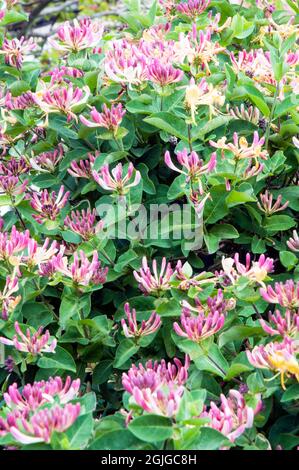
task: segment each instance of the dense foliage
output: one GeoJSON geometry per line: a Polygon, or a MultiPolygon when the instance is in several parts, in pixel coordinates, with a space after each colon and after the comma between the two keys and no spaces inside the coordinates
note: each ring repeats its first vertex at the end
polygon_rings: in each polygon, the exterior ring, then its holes
{"type": "Polygon", "coordinates": [[[4,348],[0,363],[0,446],[12,449],[266,449],[292,449],[299,445],[298,431],[299,369],[298,355],[299,307],[299,236],[296,231],[299,207],[299,97],[298,6],[296,0],[159,0],[148,6],[137,0],[128,0],[122,27],[106,28],[96,15],[61,23],[45,45],[37,38],[14,35],[12,24],[26,21],[26,15],[17,1],[2,2],[1,16],[0,77],[1,85],[0,156],[0,342],[4,348]]]}

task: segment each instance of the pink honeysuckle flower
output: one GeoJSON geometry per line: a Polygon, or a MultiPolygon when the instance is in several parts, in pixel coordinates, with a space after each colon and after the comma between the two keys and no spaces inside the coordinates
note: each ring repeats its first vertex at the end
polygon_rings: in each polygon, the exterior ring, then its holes
{"type": "Polygon", "coordinates": [[[255,131],[253,137],[252,145],[251,143],[250,145],[245,137],[239,137],[235,131],[233,137],[233,142],[226,144],[226,137],[222,137],[221,139],[216,142],[212,141],[209,141],[210,145],[215,148],[222,150],[222,154],[224,155],[223,151],[227,150],[233,153],[234,157],[237,161],[243,159],[253,159],[257,163],[258,159],[267,160],[268,156],[267,150],[263,150],[262,148],[265,142],[265,137],[260,138],[257,131],[255,131]]]}
{"type": "Polygon", "coordinates": [[[90,114],[92,121],[88,120],[84,116],[80,116],[81,122],[88,127],[102,127],[107,129],[115,134],[122,120],[122,119],[126,112],[123,108],[121,102],[117,105],[112,105],[110,109],[104,104],[102,108],[102,112],[98,112],[95,107],[93,107],[90,114]]]}
{"type": "Polygon", "coordinates": [[[212,0],[188,0],[187,2],[183,3],[179,3],[176,7],[177,11],[193,19],[195,19],[202,13],[207,9],[211,1],[212,0]]]}
{"type": "Polygon", "coordinates": [[[6,278],[5,285],[2,291],[0,291],[0,304],[1,316],[3,320],[8,320],[9,317],[21,300],[21,295],[15,296],[14,295],[19,289],[18,279],[14,271],[13,275],[6,278]]]}
{"type": "Polygon", "coordinates": [[[194,342],[198,343],[217,333],[223,326],[225,320],[225,316],[217,311],[216,312],[207,314],[201,313],[196,317],[187,314],[183,312],[180,319],[180,325],[176,321],[173,325],[174,330],[178,336],[180,336],[189,339],[194,342]]]}
{"type": "Polygon", "coordinates": [[[104,221],[97,222],[96,217],[97,213],[95,209],[92,210],[89,209],[85,210],[80,210],[72,211],[71,214],[64,219],[64,225],[72,231],[80,235],[83,240],[87,241],[94,237],[98,233],[103,229],[104,225],[104,221]]]}
{"type": "Polygon", "coordinates": [[[92,169],[96,158],[99,154],[97,151],[94,155],[90,153],[89,153],[87,159],[72,162],[69,169],[68,168],[68,173],[72,176],[78,178],[82,178],[91,179],[92,177],[92,169]]]}
{"type": "Polygon", "coordinates": [[[32,216],[40,225],[47,220],[55,221],[57,218],[60,212],[66,204],[68,200],[70,193],[69,191],[64,193],[64,186],[61,187],[57,195],[54,191],[49,193],[47,189],[42,190],[41,193],[34,192],[31,196],[31,207],[39,214],[33,214],[32,216]]]}
{"type": "MultiPolygon", "coordinates": [[[[200,179],[202,175],[211,173],[215,169],[217,161],[216,153],[212,153],[210,160],[205,164],[203,160],[199,158],[198,154],[194,150],[190,154],[186,148],[185,149],[177,153],[177,159],[179,163],[183,168],[181,169],[177,168],[173,163],[171,159],[169,151],[165,152],[165,162],[168,167],[173,170],[182,174],[186,175],[187,182],[196,182],[200,183],[200,179]]],[[[201,184],[199,188],[203,191],[201,184]]]]}
{"type": "Polygon", "coordinates": [[[222,289],[218,289],[217,294],[212,297],[208,297],[204,303],[197,297],[194,298],[195,306],[191,305],[188,301],[184,300],[181,303],[183,309],[183,313],[187,316],[191,316],[194,313],[199,314],[203,314],[207,315],[210,313],[215,314],[213,313],[217,312],[221,315],[226,315],[226,312],[235,308],[236,302],[234,298],[226,299],[224,297],[222,289]]]}
{"type": "Polygon", "coordinates": [[[82,89],[78,87],[74,88],[71,84],[67,87],[51,88],[48,89],[44,87],[42,90],[33,94],[34,101],[47,116],[51,113],[66,114],[68,122],[73,119],[77,122],[78,118],[75,113],[74,109],[86,103],[91,92],[87,86],[82,87],[82,89]]]}
{"type": "Polygon", "coordinates": [[[21,255],[23,251],[27,248],[30,238],[30,234],[29,230],[25,230],[25,232],[19,232],[14,225],[10,233],[6,232],[0,232],[0,260],[8,262],[13,265],[17,266],[21,261],[22,256],[21,255]]]}
{"type": "Polygon", "coordinates": [[[146,67],[145,71],[147,77],[149,66],[153,64],[154,61],[158,61],[161,67],[165,66],[169,66],[174,63],[174,50],[175,42],[172,40],[159,39],[155,40],[151,37],[147,40],[147,34],[148,33],[144,32],[143,37],[140,41],[138,45],[138,49],[135,55],[140,55],[146,63],[146,67]]]}
{"type": "Polygon", "coordinates": [[[31,416],[27,417],[24,413],[20,418],[16,419],[15,425],[10,427],[9,431],[15,440],[23,444],[32,444],[41,442],[50,443],[52,434],[65,432],[70,427],[74,424],[80,413],[81,408],[80,403],[73,404],[69,403],[62,407],[57,405],[50,409],[46,408],[38,411],[31,416]]]}
{"type": "Polygon", "coordinates": [[[45,74],[51,76],[51,84],[54,85],[61,84],[64,80],[64,82],[68,83],[71,81],[65,77],[75,78],[79,78],[83,76],[84,75],[83,71],[80,70],[76,68],[70,67],[63,66],[59,67],[56,67],[45,74]]]}
{"type": "Polygon", "coordinates": [[[133,272],[135,278],[139,285],[139,289],[145,294],[149,294],[160,295],[163,291],[171,289],[170,282],[171,278],[174,273],[173,269],[171,268],[171,264],[166,262],[166,258],[163,257],[160,270],[158,274],[157,265],[157,261],[153,259],[152,266],[152,272],[148,265],[147,258],[144,256],[142,260],[142,265],[139,270],[133,272]]]}
{"type": "Polygon", "coordinates": [[[175,68],[170,64],[164,64],[157,59],[154,59],[148,66],[147,71],[148,69],[148,79],[152,82],[160,86],[160,87],[164,87],[170,84],[175,83],[181,81],[184,75],[183,71],[175,68]]]}
{"type": "Polygon", "coordinates": [[[68,278],[70,278],[75,285],[83,286],[103,284],[106,280],[108,268],[101,267],[101,263],[98,259],[98,254],[96,250],[93,252],[93,256],[90,262],[84,252],[80,249],[79,254],[75,251],[73,258],[73,262],[69,264],[67,257],[62,256],[62,252],[58,256],[54,256],[50,262],[50,266],[52,266],[55,272],[60,273],[68,278]]]}
{"type": "Polygon", "coordinates": [[[289,279],[284,283],[280,282],[276,282],[273,287],[268,285],[260,289],[260,294],[266,301],[270,303],[277,304],[288,309],[293,310],[299,308],[299,281],[295,284],[293,280],[289,279]]]}
{"type": "Polygon", "coordinates": [[[196,213],[200,217],[202,216],[205,204],[208,199],[211,199],[210,193],[208,193],[204,195],[202,185],[200,182],[198,184],[200,189],[196,190],[192,188],[189,196],[190,200],[191,204],[192,203],[196,213]]]}
{"type": "Polygon", "coordinates": [[[27,179],[22,182],[18,176],[0,176],[0,194],[5,194],[11,197],[14,197],[24,193],[26,191],[27,187],[29,181],[27,179]]]}
{"type": "Polygon", "coordinates": [[[168,22],[166,23],[162,23],[154,25],[144,31],[143,32],[142,38],[147,42],[153,42],[162,41],[164,42],[167,34],[170,33],[171,29],[171,24],[172,23],[168,22]]]}
{"type": "Polygon", "coordinates": [[[276,202],[273,205],[273,196],[267,189],[264,194],[260,194],[260,202],[257,203],[259,209],[263,212],[268,216],[272,215],[277,212],[282,211],[288,207],[289,203],[289,201],[287,201],[283,204],[281,204],[282,200],[282,195],[278,195],[276,202]]]}
{"type": "Polygon", "coordinates": [[[97,20],[92,20],[89,18],[85,18],[80,20],[75,19],[72,23],[68,21],[64,22],[57,30],[55,38],[51,38],[48,40],[51,46],[58,51],[65,52],[76,52],[97,46],[101,40],[104,28],[102,23],[97,20]]]}
{"type": "Polygon", "coordinates": [[[58,165],[62,160],[64,156],[64,149],[62,144],[58,144],[57,148],[53,150],[42,153],[35,157],[30,159],[30,162],[33,169],[42,172],[47,172],[54,173],[58,165]]]}
{"type": "Polygon", "coordinates": [[[23,36],[19,39],[15,38],[13,39],[9,39],[5,38],[3,42],[0,50],[0,54],[4,54],[5,64],[9,65],[18,69],[21,69],[23,63],[24,55],[36,48],[36,45],[33,38],[27,39],[23,36]]]}
{"type": "Polygon", "coordinates": [[[191,286],[195,287],[199,292],[205,284],[213,283],[217,281],[217,278],[214,277],[212,278],[206,275],[206,272],[204,271],[197,275],[193,276],[193,275],[186,272],[184,268],[185,266],[180,259],[176,264],[174,275],[175,273],[175,281],[179,281],[177,288],[187,292],[191,286]]]}
{"type": "Polygon", "coordinates": [[[285,389],[285,374],[287,378],[294,376],[299,383],[299,363],[297,358],[298,350],[298,345],[290,338],[286,336],[282,343],[276,342],[269,343],[266,345],[255,346],[252,351],[247,350],[246,353],[249,361],[255,368],[267,369],[276,372],[276,375],[280,374],[282,388],[285,389]]]}
{"type": "Polygon", "coordinates": [[[57,343],[57,339],[50,340],[50,334],[48,330],[42,335],[43,327],[41,327],[32,335],[28,327],[26,331],[26,336],[22,331],[20,327],[18,322],[16,321],[14,325],[16,333],[12,340],[2,337],[0,337],[0,342],[5,345],[14,346],[17,351],[29,353],[35,356],[44,353],[54,353],[56,348],[57,343]]]}
{"type": "Polygon", "coordinates": [[[293,233],[293,238],[291,237],[288,239],[287,244],[287,245],[292,251],[299,252],[299,236],[296,230],[294,230],[293,233]]]}
{"type": "Polygon", "coordinates": [[[122,319],[121,324],[123,329],[124,335],[128,338],[138,338],[147,336],[152,334],[156,332],[160,328],[161,324],[161,320],[159,315],[154,311],[146,322],[144,319],[138,327],[136,316],[136,311],[133,307],[132,311],[131,311],[129,303],[126,303],[124,307],[125,313],[128,320],[122,319]]]}
{"type": "Polygon", "coordinates": [[[210,64],[211,62],[218,66],[218,54],[224,51],[226,49],[216,41],[212,41],[212,31],[209,29],[205,31],[202,30],[198,31],[195,22],[192,26],[192,30],[185,36],[184,33],[180,33],[179,40],[175,45],[175,59],[181,63],[187,58],[188,63],[194,68],[202,73],[203,72],[207,75],[211,75],[210,64]]]}
{"type": "Polygon", "coordinates": [[[273,272],[274,264],[274,260],[271,258],[267,258],[264,254],[260,255],[259,259],[256,261],[251,261],[251,256],[247,252],[245,265],[239,261],[239,253],[235,253],[234,258],[222,258],[222,265],[223,269],[222,274],[231,284],[236,284],[240,277],[245,277],[251,282],[257,283],[265,287],[264,281],[267,277],[269,273],[273,272]]]}
{"type": "Polygon", "coordinates": [[[28,173],[30,169],[30,167],[28,163],[25,159],[26,158],[21,157],[20,159],[11,158],[10,160],[0,162],[0,175],[7,176],[20,176],[21,174],[28,173]]]}
{"type": "Polygon", "coordinates": [[[265,332],[271,335],[291,336],[289,337],[296,336],[299,331],[299,311],[296,312],[292,310],[287,309],[283,314],[277,309],[274,313],[270,312],[268,317],[270,325],[267,324],[264,319],[260,319],[260,323],[265,332]],[[273,328],[271,325],[273,323],[273,328]]]}
{"type": "Polygon", "coordinates": [[[183,301],[182,304],[183,309],[180,321],[181,325],[176,322],[173,325],[174,331],[180,336],[190,339],[190,340],[198,343],[204,340],[218,332],[223,327],[227,310],[229,310],[235,307],[235,301],[232,299],[226,301],[223,296],[223,292],[219,289],[215,297],[209,297],[206,302],[206,307],[201,303],[199,299],[195,298],[195,306],[190,305],[187,301],[183,301]],[[193,312],[197,313],[196,318],[193,314],[193,312]]]}
{"type": "Polygon", "coordinates": [[[29,269],[47,262],[58,252],[59,246],[56,240],[52,241],[48,238],[46,238],[42,246],[39,246],[35,239],[30,239],[27,246],[27,252],[22,258],[22,263],[26,264],[29,269]]]}
{"type": "Polygon", "coordinates": [[[255,409],[254,409],[247,405],[243,396],[239,391],[233,389],[229,391],[227,398],[224,394],[220,394],[220,406],[211,400],[209,410],[205,407],[204,411],[200,414],[199,418],[209,418],[210,422],[205,425],[214,429],[222,433],[232,442],[233,442],[244,433],[246,429],[252,428],[255,414],[257,414],[261,409],[262,403],[260,400],[259,402],[255,409]]]}
{"type": "Polygon", "coordinates": [[[37,381],[32,384],[26,384],[22,389],[18,389],[17,382],[10,385],[7,392],[3,396],[6,406],[11,410],[16,409],[20,411],[33,411],[47,403],[53,403],[58,400],[59,404],[64,405],[78,396],[80,387],[80,379],[72,380],[69,375],[66,379],[64,383],[60,376],[54,378],[50,377],[47,381],[37,381]]]}
{"type": "Polygon", "coordinates": [[[185,389],[184,385],[187,380],[190,361],[186,355],[184,367],[178,359],[174,358],[174,364],[165,362],[163,359],[160,364],[157,362],[147,361],[145,368],[141,363],[137,367],[134,363],[128,373],[123,373],[122,380],[123,387],[132,397],[135,403],[148,412],[170,417],[175,416],[178,411],[182,397],[184,393],[185,389]]]}
{"type": "Polygon", "coordinates": [[[254,61],[254,52],[252,51],[247,52],[246,50],[243,50],[238,52],[238,56],[236,58],[233,52],[230,53],[230,59],[235,73],[239,73],[240,71],[244,71],[245,74],[252,74],[252,70],[254,61]]]}
{"type": "Polygon", "coordinates": [[[95,181],[104,189],[108,191],[112,191],[119,195],[124,195],[128,192],[130,188],[138,185],[141,179],[141,173],[137,170],[135,170],[133,164],[130,162],[126,171],[121,163],[111,170],[111,175],[110,172],[109,165],[105,165],[98,171],[93,170],[92,175],[95,181]],[[133,180],[134,171],[135,172],[135,176],[133,180]]]}

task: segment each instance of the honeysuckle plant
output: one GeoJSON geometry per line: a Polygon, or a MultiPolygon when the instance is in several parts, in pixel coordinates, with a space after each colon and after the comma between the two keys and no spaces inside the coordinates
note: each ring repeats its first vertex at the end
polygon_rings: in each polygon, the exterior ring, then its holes
{"type": "Polygon", "coordinates": [[[20,3],[13,1],[0,3],[0,446],[7,449],[90,450],[113,449],[180,450],[200,449],[289,450],[299,446],[298,427],[295,422],[299,400],[299,239],[297,226],[299,187],[299,97],[298,8],[293,1],[271,0],[222,1],[198,0],[158,0],[149,7],[138,1],[126,2],[129,10],[121,19],[123,27],[104,24],[97,16],[75,18],[60,24],[44,44],[38,37],[17,36],[10,25],[27,19],[20,3]]]}

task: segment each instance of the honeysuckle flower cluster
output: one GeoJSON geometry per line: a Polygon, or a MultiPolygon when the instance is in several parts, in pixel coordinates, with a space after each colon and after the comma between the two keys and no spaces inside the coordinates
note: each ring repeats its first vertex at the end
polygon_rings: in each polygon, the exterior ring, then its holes
{"type": "Polygon", "coordinates": [[[297,7],[293,0],[220,0],[160,0],[156,2],[126,2],[121,6],[80,4],[80,16],[68,5],[67,22],[59,0],[52,16],[44,2],[0,1],[0,367],[0,447],[9,450],[70,450],[123,448],[123,437],[132,449],[223,449],[295,449],[295,416],[299,382],[298,181],[299,64],[297,7]],[[48,24],[49,37],[44,37],[44,15],[48,24]],[[288,433],[281,433],[281,423],[287,423],[288,433]]]}
{"type": "Polygon", "coordinates": [[[136,316],[136,310],[133,308],[131,311],[129,303],[126,303],[124,307],[125,315],[126,313],[127,320],[123,319],[121,320],[121,324],[123,329],[124,335],[128,338],[134,338],[136,339],[150,335],[156,332],[159,328],[161,324],[161,320],[159,316],[156,312],[152,312],[152,313],[148,320],[143,320],[138,328],[136,316]]]}
{"type": "Polygon", "coordinates": [[[148,412],[169,417],[175,416],[179,409],[180,403],[185,390],[184,385],[188,378],[188,370],[190,361],[188,356],[186,356],[184,366],[179,359],[174,358],[173,363],[162,361],[161,363],[148,361],[145,367],[141,364],[132,366],[128,373],[124,373],[122,377],[122,384],[125,389],[133,398],[135,403],[148,412]]]}
{"type": "Polygon", "coordinates": [[[299,363],[297,358],[298,352],[298,346],[294,341],[287,337],[285,337],[283,343],[275,342],[257,346],[251,351],[246,351],[249,362],[256,368],[272,370],[278,375],[280,375],[281,385],[284,390],[285,388],[285,376],[286,378],[294,376],[299,383],[299,363]]]}
{"type": "Polygon", "coordinates": [[[48,115],[52,113],[62,113],[66,115],[68,121],[74,120],[78,122],[78,118],[73,110],[86,102],[89,96],[90,92],[88,87],[84,87],[81,89],[78,87],[74,88],[71,84],[67,87],[51,88],[45,88],[39,92],[35,93],[33,97],[36,104],[45,114],[47,118],[46,123],[48,119],[48,115]]]}
{"type": "Polygon", "coordinates": [[[111,191],[121,196],[125,195],[131,188],[138,185],[141,179],[141,175],[139,171],[135,169],[132,163],[130,162],[126,171],[122,164],[120,163],[114,168],[110,171],[109,165],[105,165],[99,170],[101,171],[92,170],[92,175],[97,184],[107,191],[111,191]]]}
{"type": "Polygon", "coordinates": [[[49,331],[48,330],[43,334],[43,329],[41,326],[36,333],[33,334],[32,335],[28,327],[25,335],[22,331],[20,327],[18,322],[15,322],[14,326],[16,333],[12,340],[2,337],[0,337],[0,342],[5,345],[12,346],[17,350],[21,352],[29,353],[34,356],[39,354],[46,353],[54,353],[57,343],[56,339],[51,340],[49,331]]]}
{"type": "Polygon", "coordinates": [[[265,137],[260,138],[257,131],[255,130],[253,140],[251,146],[245,137],[239,137],[237,133],[234,133],[233,138],[233,143],[226,143],[226,137],[221,138],[218,142],[210,141],[210,145],[215,148],[222,150],[222,155],[224,150],[227,150],[233,153],[235,160],[238,161],[244,159],[253,159],[257,165],[259,163],[257,159],[265,160],[269,157],[267,151],[262,148],[265,142],[265,137]]]}
{"type": "Polygon", "coordinates": [[[56,169],[59,164],[62,160],[64,156],[64,147],[60,144],[56,150],[52,151],[44,152],[30,159],[30,163],[33,169],[43,172],[49,172],[53,173],[56,169]]]}
{"type": "Polygon", "coordinates": [[[287,243],[288,248],[295,252],[299,251],[299,238],[298,234],[296,230],[294,230],[293,233],[293,237],[290,237],[287,243]]]}
{"type": "Polygon", "coordinates": [[[210,0],[189,0],[185,3],[183,2],[178,4],[176,7],[177,11],[193,19],[195,19],[202,13],[207,9],[210,3],[210,0]]]}
{"type": "Polygon", "coordinates": [[[260,321],[261,325],[265,332],[272,336],[274,335],[289,336],[296,336],[299,330],[299,313],[291,310],[287,310],[283,315],[277,308],[273,313],[269,312],[269,316],[268,318],[270,325],[266,323],[262,318],[260,321]]]}
{"type": "Polygon", "coordinates": [[[0,302],[1,316],[3,320],[8,320],[9,316],[15,309],[21,300],[21,295],[15,295],[19,290],[19,280],[17,276],[14,276],[9,276],[6,278],[5,285],[2,291],[0,291],[0,302]]]}
{"type": "Polygon", "coordinates": [[[72,380],[69,375],[66,379],[64,383],[60,376],[53,377],[55,378],[50,377],[47,381],[44,380],[25,385],[22,389],[18,389],[17,382],[10,385],[7,392],[5,392],[3,396],[5,403],[9,410],[27,411],[31,410],[32,411],[37,409],[47,403],[53,403],[58,400],[61,405],[65,404],[77,397],[80,389],[80,380],[78,379],[72,380]]]}
{"type": "Polygon", "coordinates": [[[47,408],[38,411],[29,417],[23,416],[18,417],[18,416],[12,418],[9,431],[13,437],[18,443],[25,444],[31,444],[43,442],[50,443],[53,432],[62,433],[68,429],[75,422],[79,415],[81,408],[80,403],[74,404],[69,403],[62,407],[56,405],[49,409],[47,408]]]}

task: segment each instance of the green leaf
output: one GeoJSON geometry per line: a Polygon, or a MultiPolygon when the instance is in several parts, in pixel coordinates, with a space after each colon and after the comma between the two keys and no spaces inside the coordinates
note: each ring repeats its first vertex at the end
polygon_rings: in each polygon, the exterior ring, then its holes
{"type": "Polygon", "coordinates": [[[173,432],[171,420],[168,418],[151,414],[147,414],[136,418],[129,424],[128,428],[137,438],[147,442],[153,443],[163,441],[167,439],[171,438],[173,432]]]}
{"type": "Polygon", "coordinates": [[[45,353],[38,361],[37,365],[42,368],[48,369],[53,368],[76,372],[76,365],[72,356],[64,349],[59,346],[57,346],[54,353],[45,353]]]}
{"type": "Polygon", "coordinates": [[[115,368],[119,368],[132,356],[139,350],[139,346],[132,340],[127,338],[123,340],[122,340],[119,345],[117,349],[115,357],[114,366],[115,368]]]}

